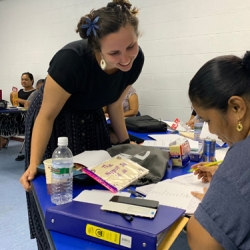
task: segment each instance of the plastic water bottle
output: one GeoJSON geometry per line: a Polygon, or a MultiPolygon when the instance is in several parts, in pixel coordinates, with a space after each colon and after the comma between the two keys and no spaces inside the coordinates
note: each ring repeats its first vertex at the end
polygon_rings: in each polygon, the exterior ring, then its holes
{"type": "Polygon", "coordinates": [[[68,147],[68,138],[66,137],[59,137],[58,140],[58,146],[53,153],[52,158],[52,172],[51,187],[52,192],[51,197],[51,202],[57,205],[67,203],[72,201],[72,196],[73,178],[73,156],[71,151],[68,147]]]}
{"type": "Polygon", "coordinates": [[[203,126],[204,122],[201,118],[198,117],[200,116],[195,116],[194,121],[194,140],[197,141],[202,142],[202,140],[200,138],[201,131],[203,126]]]}

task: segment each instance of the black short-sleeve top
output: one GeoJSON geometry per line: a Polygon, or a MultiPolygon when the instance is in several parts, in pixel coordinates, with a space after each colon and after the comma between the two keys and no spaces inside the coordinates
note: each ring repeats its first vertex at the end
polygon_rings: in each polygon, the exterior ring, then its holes
{"type": "MultiPolygon", "coordinates": [[[[28,98],[31,94],[32,93],[37,89],[33,89],[28,91],[24,91],[24,89],[20,89],[18,92],[18,98],[25,100],[29,99],[28,98]]],[[[19,106],[23,107],[25,106],[19,103],[19,106]]]]}
{"type": "Polygon", "coordinates": [[[81,111],[97,109],[117,101],[127,86],[132,84],[136,81],[140,74],[144,63],[144,56],[140,47],[137,56],[130,70],[126,72],[123,72],[119,70],[113,74],[107,74],[101,69],[93,54],[88,47],[87,40],[80,40],[68,44],[56,53],[52,59],[48,71],[49,75],[66,91],[71,94],[70,98],[66,102],[65,107],[71,110],[81,111]]]}

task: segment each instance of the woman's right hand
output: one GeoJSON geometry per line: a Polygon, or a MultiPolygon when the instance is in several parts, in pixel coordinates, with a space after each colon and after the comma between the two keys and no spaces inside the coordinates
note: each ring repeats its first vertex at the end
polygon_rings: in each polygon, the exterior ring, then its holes
{"type": "Polygon", "coordinates": [[[218,169],[218,165],[210,166],[203,166],[205,165],[212,162],[201,162],[197,164],[196,164],[191,167],[193,169],[197,169],[194,171],[194,175],[198,175],[198,179],[201,179],[203,183],[204,182],[209,182],[211,181],[214,174],[217,170],[218,169]]]}
{"type": "Polygon", "coordinates": [[[20,182],[25,190],[29,192],[30,190],[31,192],[31,181],[34,179],[37,172],[37,168],[35,167],[36,168],[29,166],[28,168],[21,177],[20,180],[20,182]]]}

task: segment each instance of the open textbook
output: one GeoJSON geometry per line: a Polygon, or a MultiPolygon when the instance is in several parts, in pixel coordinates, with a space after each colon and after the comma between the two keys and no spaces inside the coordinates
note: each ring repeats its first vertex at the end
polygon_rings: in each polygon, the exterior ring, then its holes
{"type": "Polygon", "coordinates": [[[156,184],[152,184],[144,186],[138,187],[137,186],[136,191],[145,195],[147,199],[153,199],[159,201],[160,204],[184,209],[186,210],[186,214],[193,214],[201,201],[191,195],[191,191],[197,191],[203,193],[203,187],[209,187],[209,183],[203,183],[199,180],[197,178],[193,173],[190,174],[188,174],[176,177],[172,179],[168,179],[160,182],[156,184]]]}

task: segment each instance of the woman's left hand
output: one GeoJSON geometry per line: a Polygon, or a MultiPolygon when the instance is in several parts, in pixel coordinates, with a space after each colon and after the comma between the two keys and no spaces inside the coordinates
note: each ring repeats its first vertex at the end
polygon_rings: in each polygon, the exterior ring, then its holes
{"type": "Polygon", "coordinates": [[[192,195],[200,200],[202,200],[204,197],[206,193],[208,188],[204,187],[203,189],[203,193],[198,192],[196,191],[192,191],[191,193],[192,195]]]}

